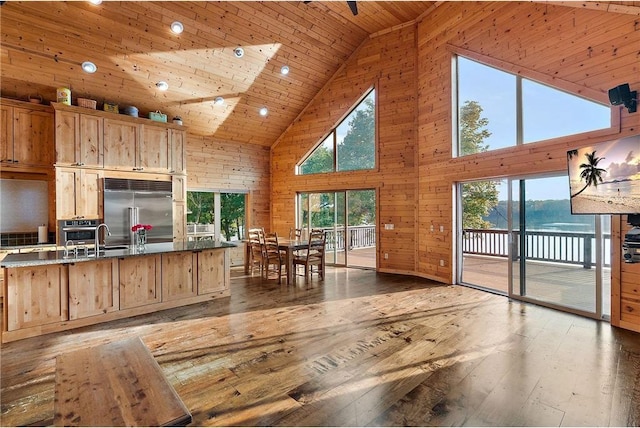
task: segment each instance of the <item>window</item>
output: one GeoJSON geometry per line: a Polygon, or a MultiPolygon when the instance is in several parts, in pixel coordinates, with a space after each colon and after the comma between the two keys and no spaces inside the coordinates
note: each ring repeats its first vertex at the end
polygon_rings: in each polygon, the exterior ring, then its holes
{"type": "Polygon", "coordinates": [[[187,191],[187,235],[189,240],[222,238],[227,241],[237,241],[244,238],[245,226],[245,193],[222,193],[203,191],[187,191]],[[217,219],[219,219],[218,233],[216,229],[217,219]]]}
{"type": "Polygon", "coordinates": [[[375,92],[373,88],[365,97],[349,114],[345,119],[341,121],[303,162],[298,166],[298,174],[302,175],[340,171],[347,171],[373,169],[375,165],[375,92]]]}
{"type": "Polygon", "coordinates": [[[458,116],[458,152],[461,156],[565,136],[611,127],[611,112],[609,106],[585,99],[539,83],[457,56],[458,116]],[[518,136],[518,128],[522,129],[521,136],[518,136]]]}

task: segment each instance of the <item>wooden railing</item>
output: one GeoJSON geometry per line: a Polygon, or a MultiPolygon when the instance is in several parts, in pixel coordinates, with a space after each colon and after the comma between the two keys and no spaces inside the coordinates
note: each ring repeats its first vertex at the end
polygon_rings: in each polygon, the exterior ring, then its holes
{"type": "MultiPolygon", "coordinates": [[[[534,260],[583,265],[587,269],[595,265],[595,234],[588,232],[538,231],[528,231],[525,235],[526,255],[527,259],[534,260]]],[[[508,231],[501,229],[497,230],[483,229],[463,229],[462,245],[464,254],[473,254],[503,257],[509,257],[509,245],[513,246],[513,254],[516,258],[520,253],[520,231],[513,231],[510,241],[508,231]]],[[[611,238],[610,234],[603,234],[604,242],[604,266],[610,266],[610,252],[611,238]]]]}

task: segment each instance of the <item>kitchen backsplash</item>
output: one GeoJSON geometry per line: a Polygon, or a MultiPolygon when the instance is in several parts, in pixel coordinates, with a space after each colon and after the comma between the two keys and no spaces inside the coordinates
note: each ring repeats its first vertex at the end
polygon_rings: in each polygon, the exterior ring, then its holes
{"type": "Polygon", "coordinates": [[[40,180],[0,179],[0,193],[1,197],[0,206],[0,234],[21,235],[34,233],[37,240],[38,226],[48,224],[48,182],[40,180]]]}
{"type": "MultiPolygon", "coordinates": [[[[27,233],[0,233],[0,247],[9,247],[29,245],[38,245],[38,232],[29,232],[27,233]]],[[[48,232],[48,243],[55,243],[55,232],[48,232]]]]}

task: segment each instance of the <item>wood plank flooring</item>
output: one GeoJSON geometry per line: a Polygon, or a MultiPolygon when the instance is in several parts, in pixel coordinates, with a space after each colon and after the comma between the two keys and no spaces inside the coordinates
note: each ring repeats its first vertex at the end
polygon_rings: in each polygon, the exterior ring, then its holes
{"type": "Polygon", "coordinates": [[[609,324],[524,303],[461,286],[446,286],[418,278],[380,274],[370,270],[328,268],[326,281],[299,282],[291,286],[244,276],[234,268],[230,298],[1,345],[1,425],[49,425],[53,423],[55,358],[64,352],[138,336],[142,339],[193,416],[193,426],[380,426],[421,425],[636,426],[640,424],[640,334],[613,328],[609,324]]]}

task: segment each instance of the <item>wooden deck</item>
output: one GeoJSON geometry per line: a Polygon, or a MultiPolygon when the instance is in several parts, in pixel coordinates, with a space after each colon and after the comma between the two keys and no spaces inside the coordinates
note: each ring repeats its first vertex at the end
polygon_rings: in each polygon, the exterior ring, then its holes
{"type": "MultiPolygon", "coordinates": [[[[527,277],[526,296],[544,302],[549,302],[575,309],[595,313],[595,269],[585,269],[579,265],[529,261],[527,265],[527,277]]],[[[462,278],[464,283],[485,287],[506,294],[508,293],[508,262],[507,258],[483,256],[465,255],[463,263],[464,269],[462,278]]],[[[606,269],[603,276],[603,305],[606,309],[605,313],[610,314],[610,270],[606,269]]],[[[514,263],[513,269],[517,271],[520,263],[514,263]]],[[[518,294],[519,285],[513,284],[518,294]]]]}
{"type": "Polygon", "coordinates": [[[244,275],[242,268],[233,271],[232,297],[2,345],[1,354],[1,426],[53,424],[55,361],[61,353],[140,336],[193,417],[193,426],[418,426],[422,425],[563,426],[637,426],[640,422],[640,334],[613,328],[607,323],[524,303],[466,287],[435,284],[425,279],[382,274],[369,270],[328,267],[326,280],[288,286],[244,275]]]}

